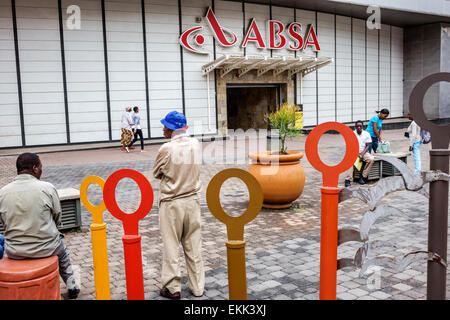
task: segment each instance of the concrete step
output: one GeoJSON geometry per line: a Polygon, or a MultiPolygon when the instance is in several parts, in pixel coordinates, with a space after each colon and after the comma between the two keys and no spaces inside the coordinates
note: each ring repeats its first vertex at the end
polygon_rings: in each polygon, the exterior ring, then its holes
{"type": "MultiPolygon", "coordinates": [[[[68,144],[60,145],[40,146],[30,147],[10,148],[0,149],[0,156],[17,156],[21,154],[26,152],[35,153],[45,153],[66,152],[71,151],[90,150],[110,148],[116,148],[120,149],[121,147],[120,141],[114,141],[110,142],[92,143],[68,144]]],[[[205,135],[196,137],[201,141],[207,142],[219,139],[223,141],[224,137],[220,135],[205,135]]],[[[144,146],[155,145],[159,145],[164,143],[169,140],[162,138],[160,139],[144,139],[144,146]]],[[[134,146],[136,148],[140,148],[140,143],[141,142],[137,141],[134,146]]]]}
{"type": "MultiPolygon", "coordinates": [[[[383,121],[382,129],[385,130],[393,130],[407,128],[411,122],[412,121],[407,118],[390,118],[392,119],[387,119],[383,121]]],[[[302,129],[305,134],[309,134],[315,127],[316,126],[309,126],[302,129]]],[[[348,123],[343,123],[352,129],[353,130],[355,130],[355,122],[346,122],[348,123]]],[[[369,121],[363,121],[364,125],[364,128],[366,128],[368,124],[369,121]]],[[[339,133],[335,131],[331,131],[327,133],[335,134],[339,133]]]]}
{"type": "MultiPolygon", "coordinates": [[[[385,130],[391,130],[404,129],[408,128],[408,127],[411,122],[412,121],[407,118],[389,118],[383,121],[382,129],[385,130]]],[[[450,123],[450,118],[444,118],[446,119],[440,119],[432,120],[430,121],[436,124],[442,125],[450,123]]],[[[304,133],[308,134],[309,132],[315,128],[315,126],[307,126],[302,129],[304,133]]],[[[348,126],[353,130],[355,129],[354,122],[349,122],[347,123],[343,123],[348,126]]],[[[364,128],[366,128],[368,124],[369,121],[363,121],[364,125],[364,128]]],[[[337,132],[331,132],[331,131],[328,133],[337,134],[337,132]]]]}

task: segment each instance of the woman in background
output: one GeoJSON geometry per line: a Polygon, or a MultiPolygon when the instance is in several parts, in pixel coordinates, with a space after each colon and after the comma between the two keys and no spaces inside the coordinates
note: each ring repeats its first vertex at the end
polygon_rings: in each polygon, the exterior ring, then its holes
{"type": "Polygon", "coordinates": [[[378,142],[382,142],[381,133],[382,123],[384,119],[386,119],[389,115],[389,110],[384,108],[380,111],[376,111],[377,115],[375,115],[370,119],[366,130],[370,135],[372,139],[372,143],[370,147],[369,148],[369,152],[372,153],[372,149],[374,153],[376,153],[378,148],[378,142]]]}

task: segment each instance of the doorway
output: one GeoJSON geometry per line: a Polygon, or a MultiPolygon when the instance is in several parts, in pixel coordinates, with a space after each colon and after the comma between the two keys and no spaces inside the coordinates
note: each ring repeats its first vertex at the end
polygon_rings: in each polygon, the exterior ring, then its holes
{"type": "Polygon", "coordinates": [[[268,125],[264,120],[265,114],[276,110],[280,103],[284,101],[283,94],[282,85],[278,84],[229,84],[227,87],[227,117],[228,129],[240,129],[247,130],[251,128],[256,129],[268,129],[268,125]]]}

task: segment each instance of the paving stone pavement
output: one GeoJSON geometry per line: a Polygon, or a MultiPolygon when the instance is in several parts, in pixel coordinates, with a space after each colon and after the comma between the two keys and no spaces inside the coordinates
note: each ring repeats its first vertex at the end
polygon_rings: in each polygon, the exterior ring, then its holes
{"type": "MultiPolygon", "coordinates": [[[[320,189],[322,182],[321,175],[312,169],[305,157],[302,161],[308,179],[303,193],[290,209],[276,210],[263,209],[260,213],[245,229],[248,299],[260,299],[317,300],[319,295],[320,213],[320,189]]],[[[370,258],[380,255],[386,255],[398,258],[412,251],[427,250],[428,199],[407,190],[386,195],[383,202],[401,210],[405,215],[381,217],[370,231],[370,241],[379,241],[383,245],[370,252],[370,258]]],[[[360,269],[338,270],[337,299],[346,300],[426,299],[426,260],[415,262],[401,272],[386,266],[369,269],[370,273],[360,275],[360,269]]],[[[210,162],[201,167],[201,178],[205,188],[200,194],[202,218],[203,256],[206,272],[205,294],[201,297],[193,297],[187,287],[186,269],[183,254],[180,247],[180,259],[182,282],[182,299],[198,300],[207,299],[228,299],[228,289],[226,251],[226,227],[211,215],[205,201],[205,189],[211,178],[221,170],[231,167],[247,169],[249,164],[215,164],[210,162]]],[[[149,179],[157,195],[159,184],[152,176],[153,154],[146,160],[61,164],[44,166],[43,180],[51,182],[58,188],[74,187],[78,189],[83,179],[89,175],[97,175],[105,179],[117,169],[132,168],[142,173],[149,179]]],[[[142,254],[144,270],[145,299],[166,299],[159,296],[162,249],[158,218],[158,207],[156,199],[152,211],[138,224],[142,238],[142,254]]],[[[90,214],[82,207],[82,230],[65,232],[65,240],[75,270],[81,284],[81,293],[78,299],[88,300],[95,299],[95,295],[91,240],[89,226],[92,222],[90,214]]],[[[105,211],[104,219],[107,224],[107,235],[111,298],[119,300],[126,299],[126,287],[122,239],[123,229],[120,222],[105,211]]],[[[241,214],[248,204],[248,193],[243,183],[236,179],[230,179],[224,183],[221,193],[221,202],[226,211],[233,215],[241,214]]],[[[359,227],[363,213],[368,210],[368,206],[360,201],[352,199],[339,204],[339,227],[359,227]]],[[[120,208],[127,212],[134,212],[139,206],[140,192],[136,184],[130,179],[124,179],[119,183],[116,194],[120,208]]],[[[336,135],[326,135],[321,156],[332,162],[342,159],[344,147],[338,145],[336,135]]],[[[353,258],[362,244],[358,242],[348,242],[338,248],[338,258],[353,258]]],[[[89,200],[95,205],[101,202],[101,189],[92,185],[89,190],[89,200]]],[[[400,149],[405,143],[398,137],[401,132],[391,132],[391,147],[400,149]]],[[[0,157],[0,169],[10,171],[14,162],[11,157],[0,157]]],[[[291,144],[291,149],[301,149],[305,142],[303,138],[291,144]]],[[[422,151],[423,169],[428,167],[428,154],[426,149],[422,151]]],[[[13,179],[14,174],[2,175],[1,186],[13,179]]],[[[447,297],[450,296],[450,279],[447,279],[447,297]]],[[[408,156],[408,166],[412,166],[412,158],[408,156]]],[[[61,292],[67,291],[62,283],[61,292]]],[[[71,163],[68,153],[66,163],[71,163]]]]}

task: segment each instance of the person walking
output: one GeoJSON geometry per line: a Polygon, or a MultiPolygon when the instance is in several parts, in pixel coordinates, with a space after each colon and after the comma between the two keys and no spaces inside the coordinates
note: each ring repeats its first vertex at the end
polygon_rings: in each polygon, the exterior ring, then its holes
{"type": "Polygon", "coordinates": [[[61,224],[61,208],[60,201],[56,188],[51,184],[40,180],[42,172],[42,164],[38,155],[31,153],[24,153],[17,158],[16,165],[18,175],[12,182],[0,189],[0,219],[4,226],[5,252],[8,258],[18,260],[32,258],[43,258],[57,255],[59,264],[59,272],[68,289],[68,299],[76,299],[80,291],[79,286],[76,282],[68,252],[63,240],[64,236],[59,231],[57,227],[61,224]]]}
{"type": "Polygon", "coordinates": [[[131,107],[126,107],[121,119],[121,132],[122,130],[121,141],[122,147],[128,152],[129,152],[129,148],[128,146],[132,140],[133,138],[132,126],[134,125],[130,113],[132,109],[131,107]]]}
{"type": "MultiPolygon", "coordinates": [[[[363,185],[367,179],[370,171],[372,167],[375,160],[374,156],[371,155],[368,151],[372,142],[371,136],[367,131],[363,130],[363,122],[359,119],[355,124],[355,130],[354,132],[358,140],[359,146],[359,160],[365,163],[365,166],[359,179],[359,183],[363,185]]],[[[353,178],[354,165],[348,171],[345,178],[345,187],[349,187],[351,184],[350,182],[353,178]]]]}
{"type": "Polygon", "coordinates": [[[389,115],[389,110],[387,109],[383,109],[380,111],[376,111],[377,115],[374,115],[369,121],[366,131],[370,134],[372,142],[372,143],[369,149],[369,153],[373,153],[372,152],[376,153],[378,148],[378,143],[383,141],[382,140],[381,136],[382,124],[383,120],[387,118],[389,115]]]}
{"type": "Polygon", "coordinates": [[[407,130],[409,137],[410,142],[409,149],[412,153],[413,158],[414,162],[414,173],[416,174],[420,174],[421,172],[421,153],[420,151],[422,143],[421,129],[414,120],[412,114],[408,112],[408,118],[412,121],[407,130]]]}
{"type": "Polygon", "coordinates": [[[201,151],[200,142],[195,138],[190,137],[186,131],[186,117],[181,113],[174,111],[168,114],[161,122],[164,126],[163,131],[165,138],[170,139],[170,141],[162,145],[157,155],[153,170],[154,177],[160,180],[159,207],[159,214],[160,228],[163,244],[163,256],[160,295],[170,299],[181,299],[181,279],[179,265],[179,247],[181,242],[184,251],[188,276],[188,286],[194,296],[202,296],[204,291],[205,275],[202,257],[201,213],[198,195],[202,187],[199,168],[201,151]]]}
{"type": "Polygon", "coordinates": [[[133,124],[134,124],[133,128],[134,138],[133,140],[128,147],[132,149],[133,144],[137,141],[139,135],[141,146],[141,152],[145,152],[144,149],[144,140],[142,130],[140,123],[140,118],[139,109],[136,105],[133,109],[134,113],[132,115],[133,124]]]}

